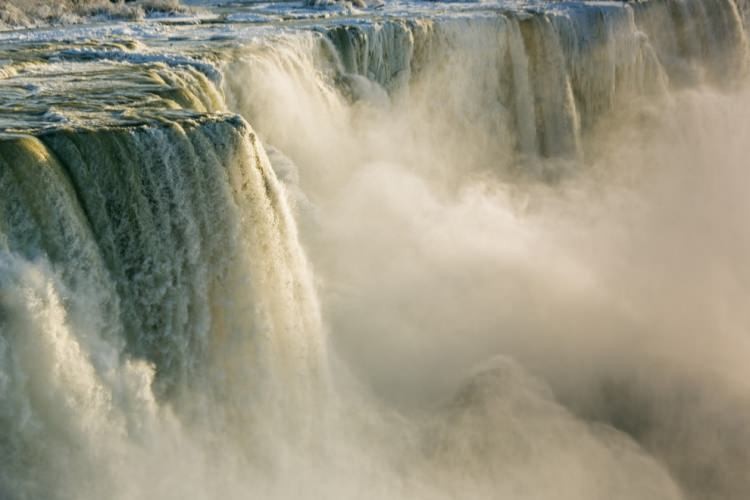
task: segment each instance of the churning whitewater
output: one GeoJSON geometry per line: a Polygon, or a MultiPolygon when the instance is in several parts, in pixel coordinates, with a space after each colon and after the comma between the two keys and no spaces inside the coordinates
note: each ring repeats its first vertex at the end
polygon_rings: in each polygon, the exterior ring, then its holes
{"type": "Polygon", "coordinates": [[[290,499],[741,500],[750,497],[750,311],[750,204],[747,3],[743,0],[550,1],[546,0],[331,2],[0,1],[0,500],[290,499]]]}

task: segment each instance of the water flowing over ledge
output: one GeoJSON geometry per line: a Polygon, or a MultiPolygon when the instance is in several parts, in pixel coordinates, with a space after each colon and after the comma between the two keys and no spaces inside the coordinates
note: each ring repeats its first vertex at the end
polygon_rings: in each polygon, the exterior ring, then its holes
{"type": "MultiPolygon", "coordinates": [[[[0,442],[12,452],[4,454],[2,483],[12,498],[21,493],[52,499],[61,486],[53,477],[96,460],[99,445],[117,447],[130,432],[156,418],[157,400],[175,400],[194,391],[210,396],[211,404],[229,400],[240,403],[232,389],[242,381],[242,394],[252,394],[252,406],[238,414],[246,420],[258,411],[289,413],[290,408],[277,407],[270,395],[283,389],[289,404],[298,397],[309,401],[324,385],[325,356],[317,303],[284,199],[255,134],[241,117],[217,116],[151,125],[46,132],[38,135],[7,135],[0,144],[0,191],[2,283],[2,411],[0,442]],[[85,436],[93,441],[71,456],[65,443],[85,436]],[[41,455],[30,470],[23,465],[35,454],[41,455]],[[31,491],[21,485],[33,480],[31,491]],[[252,380],[264,380],[262,388],[252,380]]],[[[227,408],[225,419],[240,418],[227,408]]]]}

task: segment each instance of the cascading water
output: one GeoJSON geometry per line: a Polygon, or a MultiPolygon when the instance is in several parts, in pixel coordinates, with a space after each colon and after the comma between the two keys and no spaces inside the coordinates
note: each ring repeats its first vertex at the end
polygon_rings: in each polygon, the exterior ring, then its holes
{"type": "Polygon", "coordinates": [[[331,27],[323,37],[308,33],[259,41],[260,46],[274,45],[273,51],[251,45],[242,49],[237,61],[229,64],[228,92],[232,107],[245,113],[269,141],[291,156],[322,164],[348,171],[352,158],[391,160],[408,148],[390,148],[384,145],[402,142],[404,135],[422,142],[417,149],[444,149],[450,163],[446,175],[456,174],[456,164],[469,164],[497,170],[516,164],[519,152],[527,170],[533,167],[535,158],[558,160],[582,158],[586,133],[614,109],[626,109],[631,102],[665,96],[670,85],[679,86],[700,77],[696,72],[712,70],[703,79],[732,81],[743,73],[748,47],[736,5],[729,0],[701,7],[718,13],[702,28],[709,34],[689,45],[665,43],[662,39],[685,37],[677,7],[606,4],[595,8],[571,7],[537,13],[502,12],[497,14],[443,19],[390,20],[331,27]],[[346,146],[346,151],[331,159],[327,148],[335,136],[338,147],[346,146]],[[364,137],[349,131],[365,128],[364,137]],[[465,144],[480,145],[467,153],[465,144]],[[441,144],[431,143],[437,135],[441,144]]]}
{"type": "MultiPolygon", "coordinates": [[[[148,422],[159,400],[170,400],[188,414],[205,411],[200,405],[223,405],[223,425],[241,429],[260,417],[289,423],[288,414],[303,409],[308,414],[325,392],[325,348],[316,299],[283,195],[254,133],[242,119],[231,117],[218,120],[123,128],[53,132],[39,136],[7,137],[2,146],[3,280],[2,306],[3,400],[2,440],[12,453],[4,454],[3,468],[9,493],[49,499],[60,486],[53,477],[79,465],[81,475],[101,458],[100,440],[125,439],[133,432],[153,432],[148,422]],[[23,480],[32,483],[33,490],[14,485],[23,480]],[[65,443],[78,443],[82,445],[73,453],[65,443]],[[39,469],[26,470],[30,459],[39,469]]],[[[62,496],[86,495],[86,488],[62,496]]]]}
{"type": "MultiPolygon", "coordinates": [[[[359,12],[352,6],[217,5],[195,0],[197,27],[166,19],[17,32],[0,41],[0,499],[412,498],[741,499],[747,492],[749,395],[742,382],[750,319],[743,311],[748,289],[743,161],[750,102],[745,87],[748,52],[744,3],[733,0],[652,0],[643,2],[392,3],[359,12]],[[707,168],[716,159],[720,175],[707,168]]],[[[12,19],[17,6],[0,4],[0,19],[12,19]]],[[[113,13],[147,8],[115,3],[113,13]]],[[[84,3],[57,9],[85,15],[84,3]]],[[[58,15],[39,3],[42,20],[58,15]]]]}

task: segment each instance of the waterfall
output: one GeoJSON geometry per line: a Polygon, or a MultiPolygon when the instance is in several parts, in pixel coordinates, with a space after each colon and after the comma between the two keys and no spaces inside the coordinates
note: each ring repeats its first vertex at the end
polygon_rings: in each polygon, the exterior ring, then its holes
{"type": "MultiPolygon", "coordinates": [[[[19,32],[0,43],[0,411],[0,499],[6,499],[405,498],[505,498],[731,500],[749,484],[734,472],[750,462],[725,436],[750,443],[734,420],[750,414],[729,388],[715,396],[728,416],[696,408],[696,423],[715,428],[706,457],[692,457],[699,444],[677,444],[680,431],[704,444],[693,421],[671,428],[670,421],[692,412],[672,387],[701,402],[710,388],[691,358],[672,372],[642,355],[660,334],[680,314],[667,297],[701,308],[682,295],[681,274],[707,279],[720,304],[699,327],[745,331],[734,301],[724,300],[718,282],[745,298],[745,278],[732,245],[705,248],[681,233],[683,192],[695,190],[722,209],[711,191],[693,180],[720,139],[706,146],[696,138],[695,125],[724,130],[709,108],[737,93],[741,114],[748,63],[745,1],[734,0],[653,0],[641,2],[527,2],[522,5],[433,3],[359,11],[351,6],[299,14],[266,4],[216,6],[217,17],[125,23],[19,32]],[[687,186],[669,183],[638,163],[655,159],[687,186]],[[641,228],[655,243],[653,256],[625,236],[641,228]],[[629,359],[649,374],[618,385],[629,359]],[[659,261],[663,234],[674,235],[678,251],[659,261]],[[262,11],[264,21],[231,21],[234,10],[249,18],[262,11]],[[646,303],[652,286],[661,292],[656,306],[646,303]]],[[[0,20],[16,25],[57,18],[42,2],[25,11],[0,1],[0,20]]],[[[704,227],[743,250],[741,223],[704,227]]],[[[62,6],[82,23],[97,2],[62,6]]],[[[741,184],[732,147],[726,149],[727,176],[741,184]]],[[[127,16],[143,7],[118,3],[102,6],[127,16]]],[[[743,199],[730,191],[726,205],[741,213],[743,199]]]]}
{"type": "MultiPolygon", "coordinates": [[[[453,150],[468,142],[482,143],[476,162],[496,169],[516,163],[512,158],[519,157],[532,169],[537,158],[555,160],[585,157],[587,135],[606,117],[631,107],[631,103],[666,95],[669,89],[702,82],[730,84],[746,71],[747,43],[737,5],[731,0],[691,0],[679,2],[656,2],[557,7],[524,13],[510,11],[472,17],[379,20],[330,27],[322,34],[294,33],[247,45],[228,63],[226,88],[233,106],[250,118],[268,141],[294,158],[318,158],[324,163],[326,137],[341,138],[357,127],[361,109],[349,105],[352,101],[375,107],[395,134],[439,135],[453,150]]],[[[363,151],[361,143],[343,146],[356,157],[384,158],[389,154],[379,145],[369,145],[378,151],[363,151]]],[[[367,128],[378,127],[368,115],[367,128]]]]}
{"type": "Polygon", "coordinates": [[[108,452],[97,441],[122,440],[154,418],[163,401],[172,401],[185,415],[206,411],[200,404],[221,405],[226,424],[240,428],[261,417],[286,422],[287,433],[305,420],[294,412],[309,416],[326,391],[325,341],[312,282],[283,193],[253,130],[240,118],[229,116],[204,121],[93,130],[63,130],[38,136],[9,136],[2,143],[0,192],[3,224],[0,293],[0,356],[1,442],[9,452],[2,455],[3,485],[11,496],[52,498],[59,485],[53,479],[72,464],[83,473],[108,452]],[[66,458],[67,443],[75,443],[76,453],[66,458]],[[24,468],[29,459],[39,468],[24,468]]]}

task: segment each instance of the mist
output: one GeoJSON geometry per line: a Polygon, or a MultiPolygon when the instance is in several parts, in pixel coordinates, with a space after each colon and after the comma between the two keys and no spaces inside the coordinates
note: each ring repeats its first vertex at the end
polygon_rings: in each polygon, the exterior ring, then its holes
{"type": "MultiPolygon", "coordinates": [[[[231,105],[249,115],[266,143],[289,156],[271,154],[299,216],[303,243],[313,262],[334,350],[345,367],[333,379],[356,379],[345,391],[367,394],[373,405],[400,413],[426,442],[428,461],[439,464],[426,481],[438,480],[443,493],[480,498],[599,498],[741,498],[750,488],[745,472],[750,464],[750,435],[743,424],[750,416],[746,362],[748,350],[748,247],[745,144],[750,116],[750,96],[743,83],[721,90],[709,85],[681,89],[657,71],[637,98],[618,96],[611,109],[596,118],[580,136],[580,150],[567,158],[517,154],[519,137],[502,117],[494,114],[492,68],[477,69],[488,61],[480,30],[456,31],[459,40],[437,68],[423,69],[406,91],[386,93],[359,86],[357,99],[320,84],[313,38],[277,57],[281,60],[253,59],[230,72],[240,81],[262,74],[248,86],[228,85],[231,105]]],[[[358,435],[354,441],[365,450],[373,445],[358,435]]],[[[405,470],[423,470],[408,462],[405,470]]]]}

